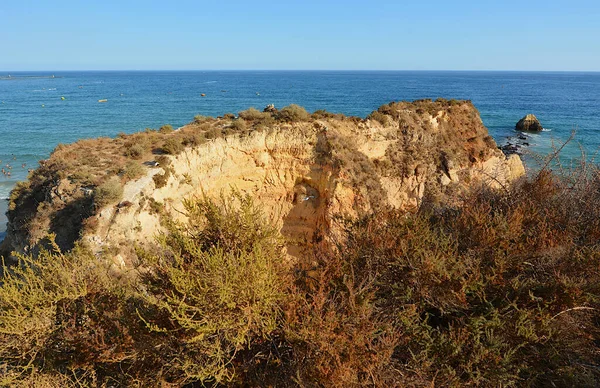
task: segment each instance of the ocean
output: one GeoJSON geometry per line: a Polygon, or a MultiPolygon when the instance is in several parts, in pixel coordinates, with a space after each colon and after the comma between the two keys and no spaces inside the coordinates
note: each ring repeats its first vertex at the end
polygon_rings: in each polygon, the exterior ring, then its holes
{"type": "Polygon", "coordinates": [[[591,156],[600,148],[600,73],[542,72],[348,71],[131,71],[89,72],[0,72],[0,165],[8,174],[0,174],[0,240],[5,227],[6,199],[15,182],[26,179],[29,169],[36,168],[39,160],[46,159],[58,143],[70,143],[79,139],[130,133],[167,124],[178,127],[192,121],[196,114],[215,116],[230,112],[235,113],[253,106],[260,109],[270,103],[279,108],[295,102],[310,111],[324,109],[333,112],[364,117],[381,105],[392,101],[428,98],[470,99],[479,110],[484,123],[500,145],[516,135],[514,128],[516,122],[527,113],[535,113],[546,130],[530,137],[528,151],[542,155],[552,151],[552,146],[568,138],[572,130],[576,130],[575,140],[563,152],[565,158],[578,158],[581,154],[580,146],[591,156]]]}

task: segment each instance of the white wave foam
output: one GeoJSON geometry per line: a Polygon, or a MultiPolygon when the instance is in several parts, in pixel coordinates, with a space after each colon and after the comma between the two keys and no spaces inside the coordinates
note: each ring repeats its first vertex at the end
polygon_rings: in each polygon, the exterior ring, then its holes
{"type": "Polygon", "coordinates": [[[553,130],[549,128],[544,128],[543,127],[542,132],[550,132],[553,130]]]}

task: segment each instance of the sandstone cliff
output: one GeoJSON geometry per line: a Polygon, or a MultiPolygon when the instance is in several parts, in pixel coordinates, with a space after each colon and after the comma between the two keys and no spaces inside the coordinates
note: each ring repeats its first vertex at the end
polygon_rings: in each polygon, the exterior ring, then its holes
{"type": "Polygon", "coordinates": [[[301,256],[303,247],[329,234],[336,216],[351,216],[388,206],[410,211],[418,208],[424,198],[443,198],[446,193],[480,181],[499,188],[524,174],[523,165],[517,155],[506,157],[488,134],[475,107],[468,101],[425,100],[385,104],[365,119],[335,115],[320,111],[310,116],[296,107],[287,111],[263,113],[256,111],[239,112],[241,117],[201,118],[177,131],[157,131],[82,142],[60,147],[31,176],[29,182],[19,185],[12,194],[7,238],[2,249],[23,251],[40,242],[48,232],[56,233],[56,240],[63,249],[69,249],[80,238],[98,252],[109,250],[116,266],[126,266],[134,245],[150,243],[160,230],[162,217],[184,218],[183,201],[193,195],[213,195],[232,190],[250,194],[259,200],[279,223],[282,233],[288,240],[288,252],[293,256],[301,256]],[[111,180],[123,186],[115,200],[100,201],[98,187],[111,180]]]}

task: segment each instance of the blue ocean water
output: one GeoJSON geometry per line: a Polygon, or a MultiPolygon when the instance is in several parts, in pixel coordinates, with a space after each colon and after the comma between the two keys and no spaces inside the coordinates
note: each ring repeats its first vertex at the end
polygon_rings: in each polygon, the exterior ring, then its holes
{"type": "MultiPolygon", "coordinates": [[[[504,142],[507,136],[514,136],[514,125],[526,113],[535,113],[548,131],[531,137],[532,151],[547,153],[551,148],[551,142],[567,138],[573,129],[577,129],[576,139],[592,154],[600,148],[600,73],[491,72],[339,71],[186,71],[169,72],[115,71],[111,72],[18,72],[0,74],[0,164],[11,176],[0,173],[0,198],[6,198],[17,181],[26,179],[28,169],[37,167],[37,162],[47,157],[58,143],[68,143],[84,138],[116,135],[120,132],[130,133],[149,127],[155,128],[168,123],[176,127],[191,121],[196,114],[216,116],[229,112],[235,113],[252,106],[260,108],[272,103],[278,108],[293,103],[302,105],[310,111],[320,109],[364,117],[381,105],[390,101],[440,97],[472,100],[481,113],[482,119],[498,143],[504,142]]],[[[0,201],[0,225],[4,225],[4,201],[0,201]]],[[[567,150],[567,155],[576,156],[580,150],[574,145],[567,150]]]]}

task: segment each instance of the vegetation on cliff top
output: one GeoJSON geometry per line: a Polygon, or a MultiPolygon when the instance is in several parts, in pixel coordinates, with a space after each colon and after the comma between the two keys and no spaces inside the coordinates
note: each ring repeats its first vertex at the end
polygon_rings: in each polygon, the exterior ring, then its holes
{"type": "Polygon", "coordinates": [[[328,164],[350,178],[350,184],[372,208],[385,202],[386,194],[378,180],[380,176],[410,176],[423,165],[446,167],[451,164],[458,165],[485,159],[496,147],[479,118],[476,110],[469,102],[439,99],[386,104],[382,106],[367,119],[339,115],[318,111],[311,115],[303,108],[295,105],[263,112],[253,108],[240,112],[238,116],[227,114],[220,118],[196,117],[193,122],[178,130],[166,125],[157,130],[150,129],[130,135],[122,134],[114,139],[104,138],[80,141],[74,144],[58,146],[49,159],[30,175],[29,181],[18,185],[12,193],[9,215],[11,235],[18,235],[31,244],[36,244],[49,231],[56,234],[56,243],[64,250],[71,249],[80,236],[83,226],[95,224],[92,219],[103,206],[118,205],[121,200],[117,186],[150,173],[150,169],[158,168],[164,170],[153,177],[157,189],[165,187],[173,175],[167,161],[189,147],[196,147],[217,138],[229,136],[244,136],[263,131],[285,131],[293,128],[312,134],[325,130],[329,149],[327,155],[314,148],[320,163],[328,164]],[[347,136],[372,126],[378,127],[379,136],[385,136],[391,144],[382,158],[371,160],[358,150],[359,145],[347,136]],[[435,127],[444,125],[444,130],[435,127]],[[445,156],[440,159],[440,151],[445,156]],[[111,193],[106,191],[110,185],[111,193]]]}
{"type": "Polygon", "coordinates": [[[501,191],[476,186],[451,207],[427,202],[414,215],[387,210],[345,223],[343,238],[318,243],[308,259],[315,266],[308,270],[285,260],[280,236],[255,203],[240,194],[215,200],[201,198],[187,202],[188,224],[169,223],[169,231],[158,239],[158,248],[150,251],[139,250],[137,267],[128,273],[116,275],[81,246],[63,255],[52,244],[35,259],[21,256],[18,267],[5,268],[0,295],[0,384],[19,386],[181,386],[192,383],[213,386],[526,386],[599,386],[600,296],[600,175],[594,171],[561,178],[544,169],[537,174],[501,191]]]}

